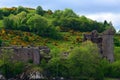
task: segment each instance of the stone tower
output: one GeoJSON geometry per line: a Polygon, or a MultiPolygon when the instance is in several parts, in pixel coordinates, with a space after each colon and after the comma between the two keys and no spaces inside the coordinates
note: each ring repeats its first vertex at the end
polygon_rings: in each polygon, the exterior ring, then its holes
{"type": "Polygon", "coordinates": [[[111,62],[115,61],[114,60],[114,53],[113,55],[114,51],[114,43],[113,39],[115,32],[111,27],[110,29],[109,29],[102,33],[102,47],[103,53],[103,57],[105,57],[111,62]]]}
{"type": "Polygon", "coordinates": [[[104,58],[106,58],[111,62],[115,61],[114,60],[114,43],[113,39],[115,32],[116,31],[112,28],[109,29],[105,31],[99,35],[97,31],[95,30],[94,30],[89,34],[84,34],[84,38],[83,41],[89,40],[92,41],[92,42],[97,44],[99,49],[100,56],[104,58]]]}

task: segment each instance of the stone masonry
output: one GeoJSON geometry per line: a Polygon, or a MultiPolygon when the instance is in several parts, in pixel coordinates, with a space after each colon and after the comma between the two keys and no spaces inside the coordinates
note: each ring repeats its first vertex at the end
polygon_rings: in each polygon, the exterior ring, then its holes
{"type": "MultiPolygon", "coordinates": [[[[114,48],[113,37],[115,33],[115,31],[111,28],[107,30],[100,34],[97,34],[99,33],[95,30],[94,30],[89,34],[84,34],[83,42],[84,41],[88,40],[92,41],[92,42],[97,44],[99,49],[100,56],[103,58],[107,58],[110,62],[113,62],[114,60],[114,48]]],[[[32,60],[34,64],[39,64],[42,58],[46,59],[47,62],[50,58],[50,56],[45,56],[48,55],[50,53],[50,49],[47,47],[46,46],[32,47],[28,46],[30,47],[26,47],[20,46],[22,47],[14,46],[12,47],[1,47],[0,50],[0,55],[2,52],[1,48],[2,49],[8,50],[6,49],[12,49],[14,54],[15,54],[14,56],[14,60],[17,60],[27,62],[30,60],[32,60]]]]}
{"type": "Polygon", "coordinates": [[[100,56],[103,58],[105,58],[109,60],[111,62],[115,61],[114,60],[114,44],[113,39],[115,32],[115,30],[111,28],[107,30],[100,34],[97,34],[99,33],[95,30],[94,30],[89,34],[84,34],[84,38],[83,41],[89,40],[92,41],[92,42],[97,44],[99,49],[100,56]]]}
{"type": "Polygon", "coordinates": [[[34,64],[39,64],[41,59],[45,57],[45,55],[44,57],[41,53],[47,54],[51,51],[50,50],[49,48],[45,46],[33,47],[24,47],[20,46],[22,47],[1,47],[0,50],[0,55],[2,53],[1,49],[9,50],[9,49],[13,50],[14,56],[14,60],[17,60],[27,62],[30,60],[32,60],[34,64]]]}

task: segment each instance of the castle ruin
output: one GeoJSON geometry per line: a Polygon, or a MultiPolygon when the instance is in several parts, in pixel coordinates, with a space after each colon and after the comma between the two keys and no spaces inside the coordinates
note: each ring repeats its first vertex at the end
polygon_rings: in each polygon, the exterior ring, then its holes
{"type": "MultiPolygon", "coordinates": [[[[84,34],[83,42],[84,41],[89,40],[93,42],[94,43],[96,43],[99,49],[100,56],[103,58],[105,58],[109,60],[111,62],[115,61],[114,60],[114,46],[113,39],[115,32],[116,31],[111,28],[107,30],[100,34],[97,34],[99,33],[95,30],[93,31],[89,34],[84,34]]],[[[13,56],[14,60],[17,60],[27,62],[30,60],[33,61],[34,64],[39,64],[43,57],[47,62],[50,58],[50,56],[47,56],[46,58],[45,54],[49,55],[50,51],[51,50],[47,47],[46,46],[32,47],[28,46],[30,47],[26,47],[20,46],[21,47],[15,46],[13,47],[0,47],[0,54],[2,53],[2,49],[8,50],[12,50],[15,55],[13,56]]],[[[68,52],[67,55],[69,54],[68,52]]]]}
{"type": "Polygon", "coordinates": [[[111,62],[115,61],[114,60],[114,44],[113,39],[115,32],[115,30],[111,28],[107,30],[100,34],[97,34],[99,33],[95,30],[94,30],[89,34],[84,34],[84,38],[83,41],[89,40],[94,43],[96,43],[99,49],[100,56],[103,58],[105,58],[109,60],[111,62]]]}
{"type": "Polygon", "coordinates": [[[1,47],[0,50],[0,55],[2,53],[2,49],[8,50],[12,50],[14,54],[13,57],[14,60],[22,61],[26,62],[31,61],[35,64],[39,64],[42,58],[47,58],[43,55],[41,54],[45,53],[43,54],[47,54],[51,51],[50,50],[49,48],[45,46],[33,47],[26,47],[20,46],[22,47],[13,46],[15,47],[1,47]]]}

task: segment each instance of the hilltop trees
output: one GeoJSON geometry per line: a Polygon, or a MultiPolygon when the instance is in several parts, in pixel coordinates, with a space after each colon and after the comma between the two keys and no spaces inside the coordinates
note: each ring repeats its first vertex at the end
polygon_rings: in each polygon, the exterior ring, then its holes
{"type": "Polygon", "coordinates": [[[61,38],[60,34],[56,31],[58,30],[55,30],[55,28],[48,24],[48,23],[47,19],[41,16],[36,14],[36,15],[33,16],[28,19],[27,24],[29,25],[30,31],[35,33],[41,36],[46,37],[55,38],[53,39],[61,38]],[[33,25],[33,23],[34,23],[34,24],[33,25]]]}
{"type": "Polygon", "coordinates": [[[6,29],[13,29],[14,25],[13,27],[14,21],[10,18],[6,18],[8,17],[4,18],[3,23],[3,24],[6,29]]]}
{"type": "Polygon", "coordinates": [[[79,16],[71,9],[66,8],[63,12],[62,17],[70,18],[71,17],[77,18],[79,16]]]}
{"type": "Polygon", "coordinates": [[[18,30],[32,32],[36,34],[41,36],[46,37],[57,39],[59,38],[60,40],[61,36],[58,31],[57,31],[53,25],[51,25],[51,24],[48,20],[47,18],[46,20],[46,18],[42,16],[37,14],[33,14],[31,13],[27,14],[27,13],[23,11],[18,14],[16,15],[10,15],[9,17],[5,17],[3,21],[4,25],[5,28],[7,29],[18,30]]]}
{"type": "Polygon", "coordinates": [[[40,15],[43,16],[44,12],[44,11],[41,6],[38,6],[35,11],[37,12],[35,13],[40,15]]]}
{"type": "Polygon", "coordinates": [[[71,9],[60,10],[56,10],[53,12],[50,10],[45,11],[41,6],[39,6],[35,9],[26,8],[21,6],[20,6],[16,8],[6,9],[8,8],[0,9],[2,10],[0,14],[1,16],[4,12],[4,15],[3,14],[4,19],[3,18],[4,27],[7,29],[11,29],[24,31],[33,32],[41,36],[51,37],[54,38],[61,35],[58,34],[60,30],[61,31],[67,32],[71,30],[76,31],[85,32],[89,32],[93,30],[98,30],[96,31],[101,32],[108,28],[112,26],[111,23],[107,23],[107,21],[103,22],[105,23],[94,21],[84,16],[79,16],[71,9]],[[9,17],[5,17],[4,16],[8,16],[9,17]],[[57,35],[57,36],[55,35],[56,33],[57,35]]]}
{"type": "Polygon", "coordinates": [[[2,16],[1,16],[3,20],[3,16],[4,17],[6,16],[6,17],[10,15],[11,14],[16,14],[16,9],[18,8],[15,7],[11,7],[13,8],[0,8],[0,13],[2,16]]]}
{"type": "Polygon", "coordinates": [[[41,16],[36,14],[36,15],[33,16],[28,19],[27,24],[29,25],[30,29],[30,31],[34,32],[38,34],[43,35],[45,30],[48,26],[47,20],[41,16]],[[33,25],[33,23],[34,23],[34,24],[33,25]]]}
{"type": "MultiPolygon", "coordinates": [[[[27,25],[26,24],[27,19],[26,18],[27,15],[26,12],[22,12],[16,15],[11,15],[8,17],[6,17],[3,19],[4,27],[7,29],[22,30],[24,31],[27,25]]],[[[26,30],[27,30],[27,29],[26,28],[26,30]]]]}
{"type": "Polygon", "coordinates": [[[28,12],[27,9],[22,6],[19,6],[16,11],[16,15],[17,14],[23,11],[28,12]]]}
{"type": "Polygon", "coordinates": [[[54,19],[53,20],[52,22],[54,26],[59,26],[60,27],[62,31],[66,31],[73,30],[77,31],[86,32],[94,30],[94,29],[98,31],[99,32],[101,32],[105,30],[107,26],[108,28],[109,26],[108,25],[110,24],[107,23],[103,24],[103,23],[95,21],[92,20],[84,16],[79,16],[70,9],[66,9],[64,10],[57,10],[52,14],[54,15],[52,15],[54,19]]]}
{"type": "Polygon", "coordinates": [[[3,19],[2,9],[1,11],[0,9],[0,19],[3,19]]]}
{"type": "Polygon", "coordinates": [[[21,12],[14,17],[13,16],[15,25],[14,28],[16,26],[18,30],[27,31],[29,31],[29,29],[26,22],[27,22],[27,16],[26,18],[27,14],[25,11],[23,11],[21,12]],[[16,21],[17,19],[17,23],[16,21]]]}
{"type": "Polygon", "coordinates": [[[76,18],[79,16],[71,9],[67,9],[67,8],[64,10],[56,10],[53,14],[53,18],[61,19],[62,18],[74,18],[72,17],[76,18]]]}

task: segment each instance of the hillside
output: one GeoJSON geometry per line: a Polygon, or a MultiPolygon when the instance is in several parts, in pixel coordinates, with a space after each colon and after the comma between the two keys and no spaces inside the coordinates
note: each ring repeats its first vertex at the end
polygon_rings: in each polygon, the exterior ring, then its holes
{"type": "Polygon", "coordinates": [[[0,37],[1,35],[0,39],[3,41],[4,45],[2,46],[9,46],[13,45],[14,47],[14,45],[21,46],[31,46],[29,45],[34,46],[43,46],[41,45],[46,46],[48,46],[52,48],[52,47],[64,47],[64,44],[69,45],[78,46],[82,41],[82,34],[84,33],[78,32],[61,32],[61,34],[63,37],[63,39],[61,40],[56,40],[49,38],[40,37],[40,36],[33,33],[20,31],[18,30],[9,30],[1,29],[0,32],[0,37]],[[63,43],[63,46],[62,45],[63,43]]]}
{"type": "MultiPolygon", "coordinates": [[[[38,53],[40,57],[39,61],[41,62],[39,64],[35,64],[32,60],[33,56],[32,57],[28,62],[21,61],[17,61],[12,59],[14,55],[12,51],[3,49],[3,53],[0,57],[0,73],[6,77],[7,78],[12,78],[21,77],[24,73],[25,77],[27,73],[33,73],[38,71],[42,75],[43,75],[45,80],[51,80],[54,78],[58,79],[63,78],[66,80],[68,79],[73,80],[104,80],[107,76],[107,79],[112,78],[120,78],[120,34],[116,33],[114,36],[114,55],[115,59],[114,62],[110,63],[108,59],[100,56],[98,45],[97,45],[93,42],[89,41],[83,42],[83,34],[88,33],[89,33],[94,30],[96,30],[99,32],[98,35],[104,31],[110,29],[114,30],[114,27],[111,22],[107,22],[106,20],[103,22],[98,22],[88,18],[87,17],[76,14],[72,9],[58,10],[53,11],[49,9],[50,10],[43,10],[41,6],[38,6],[36,9],[32,8],[28,8],[21,6],[17,7],[7,8],[0,8],[0,46],[6,46],[4,47],[13,46],[22,46],[26,48],[26,46],[46,46],[50,49],[50,53],[46,54],[43,52],[37,51],[41,53],[40,54],[38,53]],[[43,56],[50,56],[50,58],[43,58],[43,56]]],[[[31,56],[28,51],[27,56],[31,56]]],[[[24,52],[20,54],[24,54],[24,52]]],[[[99,36],[96,37],[99,38],[99,36]]]]}
{"type": "Polygon", "coordinates": [[[98,32],[102,32],[107,29],[111,27],[113,27],[111,22],[107,22],[106,20],[103,22],[98,22],[90,19],[84,16],[77,15],[72,9],[58,10],[53,11],[49,9],[50,10],[43,10],[41,6],[36,7],[36,9],[32,8],[28,8],[21,6],[17,7],[7,8],[0,8],[0,13],[1,17],[0,18],[0,25],[1,31],[4,30],[6,31],[3,31],[5,36],[4,38],[2,33],[1,35],[1,39],[2,39],[7,43],[9,43],[6,45],[21,45],[25,46],[34,44],[35,46],[42,45],[50,45],[51,47],[51,43],[56,45],[63,41],[63,42],[66,41],[65,43],[72,44],[80,43],[82,40],[82,33],[86,32],[90,32],[93,30],[97,30],[98,32]],[[10,34],[7,34],[8,33],[10,34]]]}

